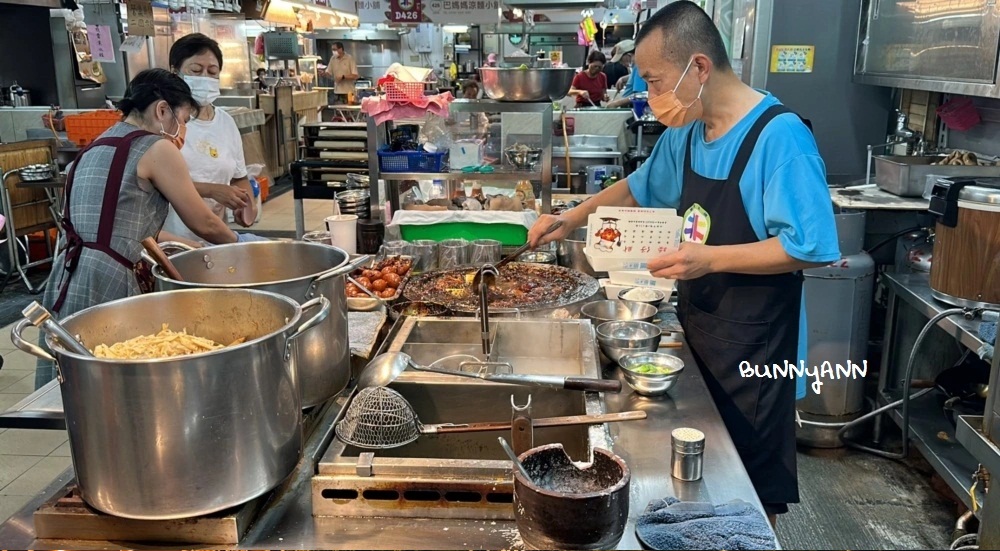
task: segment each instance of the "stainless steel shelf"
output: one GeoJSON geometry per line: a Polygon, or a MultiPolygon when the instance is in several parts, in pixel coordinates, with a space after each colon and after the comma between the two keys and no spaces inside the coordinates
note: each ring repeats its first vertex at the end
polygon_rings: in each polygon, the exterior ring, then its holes
{"type": "MultiPolygon", "coordinates": [[[[883,279],[896,293],[899,297],[919,311],[929,319],[943,311],[955,307],[939,301],[933,297],[929,284],[929,274],[904,274],[884,273],[883,279]]],[[[937,326],[956,338],[966,347],[975,351],[984,344],[979,338],[978,333],[980,321],[976,320],[968,320],[960,316],[951,316],[938,321],[937,326]]]]}
{"type": "MultiPolygon", "coordinates": [[[[911,401],[910,406],[909,427],[911,440],[937,473],[971,511],[972,502],[969,490],[973,483],[972,475],[978,470],[979,463],[958,439],[955,428],[948,421],[943,410],[943,400],[941,394],[933,392],[911,401]]],[[[902,396],[901,390],[881,392],[879,396],[880,406],[899,400],[902,396]]],[[[902,417],[901,410],[897,408],[890,413],[897,426],[902,426],[902,417]]],[[[977,500],[982,503],[984,496],[981,492],[977,495],[977,500]]]]}
{"type": "MultiPolygon", "coordinates": [[[[452,102],[449,106],[451,113],[522,113],[538,115],[540,120],[539,134],[542,152],[537,171],[502,170],[494,173],[467,173],[455,172],[433,173],[383,173],[380,169],[378,156],[370,152],[377,152],[386,141],[384,129],[372,118],[368,118],[369,175],[372,181],[371,198],[373,205],[384,204],[394,212],[400,211],[398,182],[402,180],[418,180],[439,179],[452,182],[457,181],[474,180],[500,182],[505,181],[528,180],[542,183],[539,197],[541,214],[552,212],[552,164],[553,104],[549,102],[525,103],[501,102],[490,100],[470,100],[460,99],[452,102]],[[380,180],[384,181],[386,198],[379,198],[379,186],[374,183],[380,180]]],[[[446,190],[450,197],[452,190],[449,184],[446,190]]],[[[405,121],[394,121],[394,124],[401,124],[405,121]]]]}
{"type": "Polygon", "coordinates": [[[961,416],[957,427],[956,436],[961,444],[969,451],[971,455],[991,473],[1000,473],[1000,449],[985,436],[982,431],[983,416],[961,416]]]}
{"type": "Polygon", "coordinates": [[[490,173],[470,173],[456,172],[434,173],[388,173],[384,172],[380,174],[380,178],[386,180],[470,180],[493,181],[536,180],[541,180],[543,176],[542,172],[526,171],[497,171],[490,173]]]}

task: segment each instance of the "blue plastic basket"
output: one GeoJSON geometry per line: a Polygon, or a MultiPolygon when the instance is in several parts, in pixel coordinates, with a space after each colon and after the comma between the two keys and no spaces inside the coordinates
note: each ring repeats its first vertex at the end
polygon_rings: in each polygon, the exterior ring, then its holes
{"type": "Polygon", "coordinates": [[[444,162],[447,152],[403,151],[397,152],[389,151],[388,147],[384,147],[377,152],[380,166],[380,171],[388,173],[421,172],[434,173],[444,172],[444,162]]]}

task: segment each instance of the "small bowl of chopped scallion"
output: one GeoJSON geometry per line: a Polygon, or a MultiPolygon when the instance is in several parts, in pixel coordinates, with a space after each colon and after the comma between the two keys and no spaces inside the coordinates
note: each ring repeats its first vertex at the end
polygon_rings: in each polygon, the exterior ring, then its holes
{"type": "Polygon", "coordinates": [[[676,356],[667,353],[653,352],[641,352],[623,355],[619,360],[625,381],[636,393],[646,396],[657,396],[665,394],[675,385],[684,367],[683,361],[676,356]]]}

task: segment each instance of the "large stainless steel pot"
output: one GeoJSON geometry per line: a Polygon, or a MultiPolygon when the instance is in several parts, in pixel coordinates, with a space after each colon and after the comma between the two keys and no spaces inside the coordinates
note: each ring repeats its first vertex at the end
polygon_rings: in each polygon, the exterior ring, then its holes
{"type": "Polygon", "coordinates": [[[301,387],[303,408],[323,403],[346,387],[351,377],[346,297],[344,275],[368,257],[348,264],[348,254],[341,249],[318,243],[271,241],[222,245],[187,251],[169,257],[185,281],[169,279],[159,266],[154,267],[153,273],[157,280],[157,289],[163,291],[190,288],[245,288],[275,292],[301,303],[317,296],[325,296],[331,303],[331,314],[317,331],[305,336],[296,343],[294,351],[301,387]]]}
{"type": "Polygon", "coordinates": [[[587,227],[582,227],[573,231],[567,239],[558,242],[557,247],[557,252],[558,264],[561,266],[571,268],[596,278],[604,278],[608,277],[607,272],[596,272],[591,266],[585,255],[585,251],[587,238],[587,227]]]}
{"type": "Polygon", "coordinates": [[[307,335],[330,314],[330,302],[321,296],[301,306],[287,297],[262,291],[198,289],[140,295],[89,308],[60,321],[89,348],[159,332],[162,324],[224,344],[246,337],[247,342],[208,353],[154,360],[112,360],[78,355],[63,348],[56,339],[45,338],[52,355],[21,337],[28,320],[21,320],[12,331],[12,340],[19,349],[56,363],[73,462],[82,497],[94,508],[115,516],[139,519],[171,519],[198,516],[230,508],[264,494],[283,480],[297,464],[302,447],[302,414],[291,346],[307,335]],[[302,324],[302,311],[317,307],[319,312],[302,324]]]}

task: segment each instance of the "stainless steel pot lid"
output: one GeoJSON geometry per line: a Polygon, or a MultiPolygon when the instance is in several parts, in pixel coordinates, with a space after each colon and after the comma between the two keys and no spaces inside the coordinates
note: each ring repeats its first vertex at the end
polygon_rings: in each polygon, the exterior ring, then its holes
{"type": "Polygon", "coordinates": [[[974,185],[966,185],[959,193],[957,198],[961,201],[966,201],[979,203],[994,204],[1000,205],[1000,178],[992,177],[987,178],[977,178],[974,185]]]}

